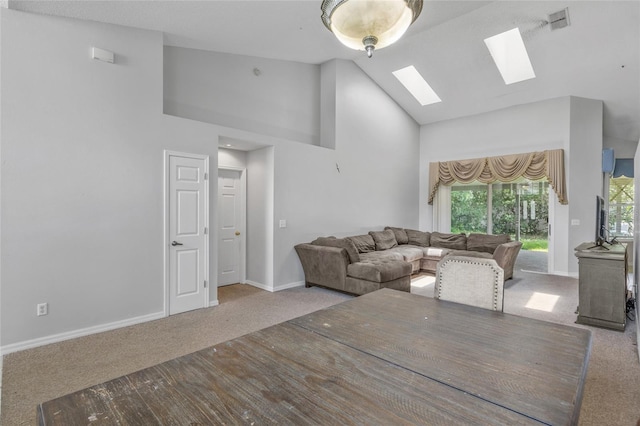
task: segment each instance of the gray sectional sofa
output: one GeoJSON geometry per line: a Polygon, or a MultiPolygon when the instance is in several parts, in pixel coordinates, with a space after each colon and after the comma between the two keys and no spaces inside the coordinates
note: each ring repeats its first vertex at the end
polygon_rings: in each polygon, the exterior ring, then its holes
{"type": "Polygon", "coordinates": [[[383,288],[390,288],[410,292],[411,274],[423,271],[435,275],[438,262],[448,255],[477,257],[494,259],[504,271],[504,280],[512,278],[514,262],[523,243],[510,240],[508,235],[466,234],[451,234],[390,227],[386,227],[383,231],[371,231],[367,234],[342,238],[328,237],[320,237],[310,243],[296,244],[295,249],[301,261],[305,276],[306,287],[321,286],[359,295],[383,288]]]}

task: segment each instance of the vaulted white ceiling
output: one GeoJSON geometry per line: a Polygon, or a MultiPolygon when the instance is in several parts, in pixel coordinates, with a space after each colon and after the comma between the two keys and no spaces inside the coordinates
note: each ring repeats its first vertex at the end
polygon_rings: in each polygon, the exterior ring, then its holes
{"type": "Polygon", "coordinates": [[[421,125],[567,95],[604,100],[604,132],[606,137],[635,142],[640,139],[640,1],[425,1],[422,14],[399,43],[375,52],[371,60],[362,52],[351,51],[339,43],[320,21],[320,0],[151,1],[102,1],[98,0],[50,1],[9,0],[8,5],[13,9],[91,20],[160,31],[165,34],[165,43],[169,45],[316,64],[336,58],[353,60],[421,125]],[[502,80],[483,41],[487,37],[516,27],[520,29],[537,78],[506,86],[502,80]],[[422,107],[393,76],[392,71],[414,64],[443,102],[422,107]],[[547,23],[548,15],[566,7],[569,11],[570,27],[552,31],[547,23]]]}

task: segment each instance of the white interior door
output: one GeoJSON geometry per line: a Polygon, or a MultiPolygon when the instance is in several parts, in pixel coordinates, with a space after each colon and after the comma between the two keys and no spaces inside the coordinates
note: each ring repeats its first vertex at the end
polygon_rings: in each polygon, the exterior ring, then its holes
{"type": "Polygon", "coordinates": [[[220,169],[218,173],[218,224],[219,228],[218,255],[218,286],[222,286],[241,282],[242,277],[242,243],[244,239],[244,231],[243,192],[241,182],[241,172],[237,170],[228,170],[220,169]]]}
{"type": "Polygon", "coordinates": [[[168,235],[167,247],[169,260],[169,314],[175,314],[208,306],[208,293],[206,280],[208,275],[207,253],[208,197],[207,177],[208,173],[208,157],[185,154],[169,154],[168,235]]]}

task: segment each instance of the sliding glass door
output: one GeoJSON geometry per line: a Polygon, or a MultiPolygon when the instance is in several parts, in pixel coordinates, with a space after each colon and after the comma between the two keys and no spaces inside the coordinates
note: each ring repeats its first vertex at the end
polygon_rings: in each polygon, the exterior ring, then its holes
{"type": "Polygon", "coordinates": [[[463,184],[451,186],[451,233],[487,233],[490,225],[487,214],[488,204],[490,198],[489,193],[492,187],[484,184],[478,184],[464,185],[463,184]]]}
{"type": "Polygon", "coordinates": [[[548,241],[548,218],[549,186],[546,181],[522,181],[507,183],[456,185],[452,186],[450,199],[451,213],[451,233],[476,233],[509,234],[513,240],[523,241],[523,249],[547,251],[548,241]]]}

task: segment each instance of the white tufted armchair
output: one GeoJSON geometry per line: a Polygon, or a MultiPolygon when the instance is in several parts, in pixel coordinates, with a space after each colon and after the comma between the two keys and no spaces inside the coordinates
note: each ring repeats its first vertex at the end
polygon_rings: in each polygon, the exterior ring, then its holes
{"type": "Polygon", "coordinates": [[[434,298],[475,306],[502,312],[503,308],[503,302],[504,270],[492,259],[458,256],[447,256],[437,264],[434,298]]]}

